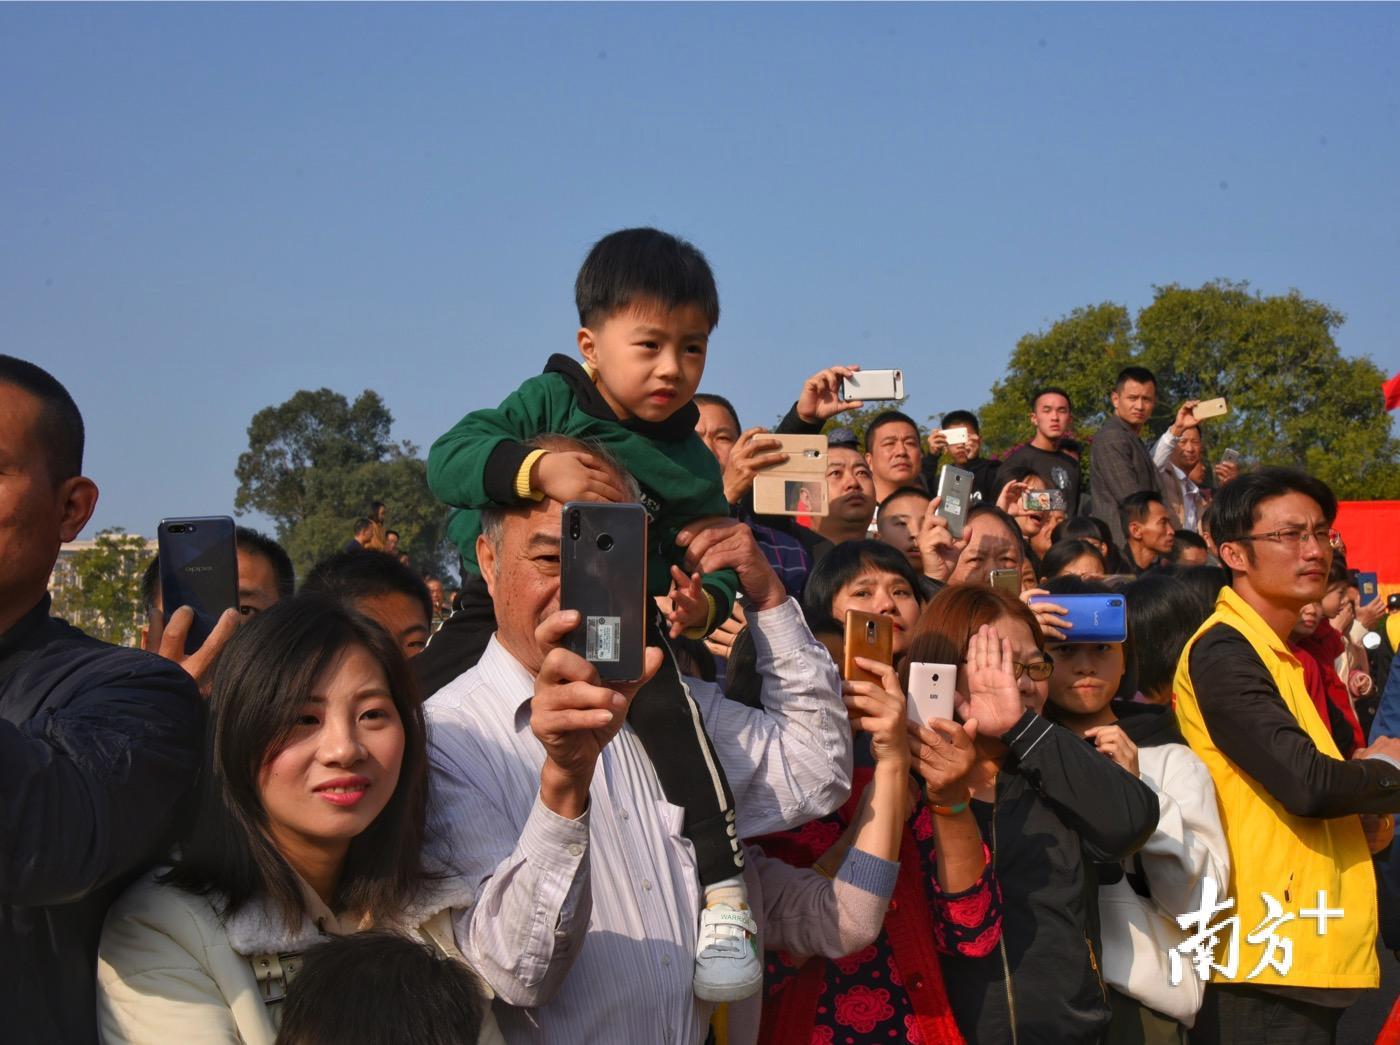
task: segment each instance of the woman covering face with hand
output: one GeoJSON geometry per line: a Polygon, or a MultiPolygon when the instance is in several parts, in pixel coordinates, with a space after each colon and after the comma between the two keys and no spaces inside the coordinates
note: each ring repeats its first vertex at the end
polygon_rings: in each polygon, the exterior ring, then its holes
{"type": "MultiPolygon", "coordinates": [[[[975,725],[938,721],[927,727],[906,721],[905,687],[893,666],[857,657],[857,665],[879,681],[846,681],[845,698],[857,742],[852,798],[840,811],[795,830],[760,840],[765,866],[812,867],[825,874],[849,864],[852,838],[869,837],[873,809],[895,808],[882,841],[890,847],[884,887],[893,897],[879,909],[875,932],[846,951],[821,950],[831,961],[803,960],[814,951],[770,937],[761,1041],[807,1044],[814,1040],[933,1043],[958,1040],[938,966],[940,953],[986,954],[996,946],[1001,903],[981,836],[966,803],[967,777],[973,765],[975,725]]],[[[804,609],[839,661],[842,641],[838,623],[849,609],[881,614],[893,620],[896,657],[908,647],[922,599],[920,584],[904,556],[888,545],[867,541],[840,544],[814,571],[804,595],[804,609]]]]}
{"type": "MultiPolygon", "coordinates": [[[[1099,753],[1152,788],[1161,808],[1157,827],[1137,854],[1122,861],[1117,875],[1100,869],[1099,909],[1103,946],[1103,975],[1109,987],[1113,1013],[1109,1041],[1130,1040],[1147,1032],[1147,1040],[1184,1040],[1203,1001],[1203,983],[1189,971],[1173,985],[1169,956],[1187,937],[1175,919],[1202,907],[1204,880],[1213,879],[1223,895],[1228,883],[1229,855],[1211,777],[1203,762],[1184,744],[1171,707],[1114,700],[1133,657],[1125,643],[1055,641],[1048,646],[1056,668],[1049,682],[1047,715],[1095,747],[1099,753]]],[[[1063,596],[1110,594],[1106,585],[1073,577],[1062,577],[1047,582],[1052,594],[1063,596]]]]}
{"type": "MultiPolygon", "coordinates": [[[[197,817],[172,867],[138,881],[112,906],[102,935],[98,968],[100,1034],[106,1042],[229,1041],[272,1045],[287,983],[299,967],[298,953],[317,942],[371,927],[401,930],[458,959],[448,909],[471,902],[461,883],[427,876],[421,862],[428,780],[423,717],[409,670],[395,643],[379,626],[322,595],[303,595],[277,604],[241,628],[223,653],[210,698],[206,753],[197,817]]],[[[490,1019],[481,1040],[499,1040],[490,1019]]]]}
{"type": "Polygon", "coordinates": [[[944,590],[924,608],[910,646],[909,660],[957,665],[959,717],[976,722],[978,764],[969,778],[970,806],[991,853],[1004,904],[1002,935],[995,952],[980,958],[959,953],[944,957],[943,974],[961,1033],[969,1041],[1097,1042],[1108,1026],[1109,1008],[1099,972],[1096,883],[1090,863],[1116,862],[1137,849],[1156,824],[1157,804],[1153,791],[1070,732],[1041,717],[1050,677],[1060,669],[1046,653],[1037,619],[1020,601],[1002,592],[978,585],[957,585],[944,590]]]}

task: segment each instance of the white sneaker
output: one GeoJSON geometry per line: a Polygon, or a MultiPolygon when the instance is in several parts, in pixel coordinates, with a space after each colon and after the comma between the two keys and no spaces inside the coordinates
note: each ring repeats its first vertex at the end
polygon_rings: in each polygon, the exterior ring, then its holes
{"type": "Polygon", "coordinates": [[[717,1002],[737,1001],[753,994],[760,989],[763,979],[763,967],[756,947],[756,925],[749,910],[735,908],[727,904],[718,903],[705,907],[701,912],[694,972],[694,994],[702,1000],[717,1002]]]}

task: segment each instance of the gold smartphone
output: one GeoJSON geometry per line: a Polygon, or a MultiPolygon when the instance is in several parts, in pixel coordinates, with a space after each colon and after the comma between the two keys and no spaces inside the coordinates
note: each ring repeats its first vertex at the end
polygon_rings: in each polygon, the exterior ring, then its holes
{"type": "Polygon", "coordinates": [[[1220,397],[1199,402],[1192,413],[1197,420],[1207,419],[1225,415],[1229,410],[1227,401],[1224,397],[1220,397]]]}
{"type": "Polygon", "coordinates": [[[845,635],[842,673],[844,678],[851,681],[880,682],[877,677],[855,665],[856,657],[862,657],[889,665],[893,663],[892,637],[892,622],[889,617],[848,609],[845,620],[845,635]]]}
{"type": "Polygon", "coordinates": [[[788,454],[788,460],[765,469],[755,477],[753,488],[754,513],[761,515],[776,515],[821,517],[828,514],[828,492],[826,476],[828,441],[826,435],[780,435],[764,434],[757,438],[777,440],[781,445],[774,451],[788,454]]]}

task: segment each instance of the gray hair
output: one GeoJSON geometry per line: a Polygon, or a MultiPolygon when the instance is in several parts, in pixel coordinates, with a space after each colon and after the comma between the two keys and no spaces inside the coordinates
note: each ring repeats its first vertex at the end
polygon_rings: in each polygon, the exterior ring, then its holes
{"type": "MultiPolygon", "coordinates": [[[[544,450],[551,452],[578,452],[590,454],[604,467],[614,472],[619,477],[630,501],[639,502],[641,498],[640,487],[635,479],[612,453],[595,442],[552,433],[546,433],[531,438],[522,444],[527,451],[544,450]]],[[[523,509],[519,507],[492,506],[481,510],[481,531],[499,556],[506,518],[513,514],[519,514],[523,509]]]]}

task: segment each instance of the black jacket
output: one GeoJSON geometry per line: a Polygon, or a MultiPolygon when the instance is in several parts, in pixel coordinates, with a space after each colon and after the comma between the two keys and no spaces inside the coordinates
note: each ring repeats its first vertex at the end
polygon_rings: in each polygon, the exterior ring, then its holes
{"type": "Polygon", "coordinates": [[[204,705],[190,677],[177,666],[145,652],[109,646],[50,616],[48,595],[0,639],[0,971],[0,1007],[5,1041],[81,1043],[96,1041],[95,997],[96,953],[105,910],[134,873],[167,849],[178,810],[194,782],[203,742],[204,705]]]}
{"type": "Polygon", "coordinates": [[[970,1042],[1011,1043],[1013,1015],[1017,1045],[1098,1042],[1107,1026],[1111,1010],[1101,974],[1095,863],[1113,863],[1137,850],[1155,830],[1159,813],[1157,796],[1149,787],[1065,729],[1029,712],[1002,739],[1011,749],[998,776],[994,803],[973,802],[973,809],[991,854],[1004,904],[1001,945],[985,958],[943,957],[943,968],[948,995],[963,1036],[970,1042]]]}

